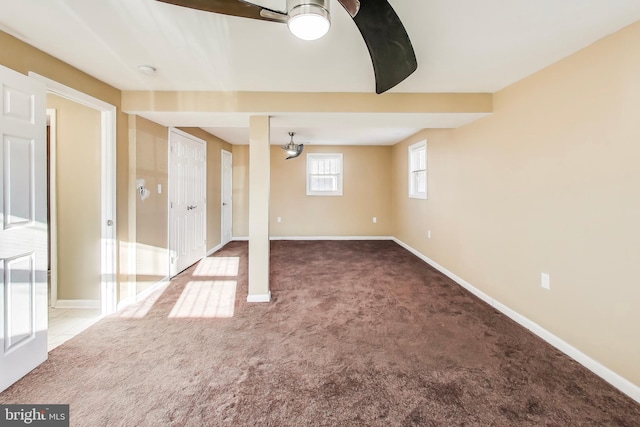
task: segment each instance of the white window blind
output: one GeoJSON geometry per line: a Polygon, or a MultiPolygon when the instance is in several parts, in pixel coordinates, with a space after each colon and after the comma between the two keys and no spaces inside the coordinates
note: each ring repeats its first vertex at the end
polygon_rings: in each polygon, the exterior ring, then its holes
{"type": "Polygon", "coordinates": [[[427,199],[427,145],[425,140],[409,146],[409,157],[408,161],[409,169],[409,197],[414,198],[427,199]]]}
{"type": "Polygon", "coordinates": [[[307,195],[318,195],[341,196],[343,189],[343,158],[342,154],[317,153],[309,153],[307,156],[307,195]]]}

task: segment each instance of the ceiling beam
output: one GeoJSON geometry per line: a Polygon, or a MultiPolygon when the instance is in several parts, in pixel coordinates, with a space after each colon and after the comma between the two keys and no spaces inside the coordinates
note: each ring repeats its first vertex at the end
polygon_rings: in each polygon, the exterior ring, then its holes
{"type": "Polygon", "coordinates": [[[127,113],[154,112],[184,112],[258,113],[263,114],[304,112],[313,113],[491,113],[493,109],[493,94],[487,93],[387,93],[379,95],[366,93],[252,92],[156,91],[122,91],[122,110],[127,113]]]}

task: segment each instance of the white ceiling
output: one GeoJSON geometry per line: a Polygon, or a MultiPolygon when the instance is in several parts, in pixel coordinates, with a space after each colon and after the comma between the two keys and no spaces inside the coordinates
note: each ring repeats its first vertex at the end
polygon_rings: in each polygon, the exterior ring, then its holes
{"type": "MultiPolygon", "coordinates": [[[[332,26],[328,35],[317,41],[307,42],[296,39],[288,31],[286,25],[219,15],[178,7],[151,0],[0,0],[0,28],[121,90],[170,90],[318,92],[374,92],[374,75],[366,47],[355,25],[336,0],[331,0],[332,26]],[[158,68],[154,76],[142,75],[136,68],[143,63],[158,68]]],[[[389,0],[405,25],[416,51],[418,70],[391,92],[494,92],[531,74],[613,32],[640,19],[640,0],[389,0]]],[[[363,116],[298,114],[275,117],[272,124],[272,143],[288,142],[288,131],[293,130],[312,143],[334,144],[351,143],[392,144],[424,127],[457,127],[482,116],[442,114],[397,116],[380,114],[363,116]]],[[[194,115],[154,113],[142,115],[165,125],[202,127],[233,143],[247,143],[247,115],[223,114],[194,115]]],[[[283,0],[261,0],[275,9],[282,8],[283,0]]]]}

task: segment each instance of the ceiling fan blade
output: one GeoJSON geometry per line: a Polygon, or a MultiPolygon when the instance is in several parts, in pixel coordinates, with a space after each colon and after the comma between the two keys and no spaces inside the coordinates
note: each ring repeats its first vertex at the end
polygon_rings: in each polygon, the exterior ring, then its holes
{"type": "MultiPolygon", "coordinates": [[[[369,0],[361,2],[357,13],[353,18],[368,48],[373,64],[376,83],[376,93],[380,94],[392,88],[404,80],[417,69],[417,62],[414,50],[405,28],[397,15],[387,0],[369,0]]],[[[348,0],[339,0],[344,5],[348,0]]]]}
{"type": "Polygon", "coordinates": [[[268,9],[262,8],[260,12],[260,16],[266,19],[271,21],[283,23],[287,23],[288,19],[288,15],[287,15],[283,13],[273,11],[268,9]]]}
{"type": "Polygon", "coordinates": [[[355,17],[359,10],[360,6],[360,1],[358,0],[338,0],[340,4],[344,7],[351,16],[352,18],[355,17]]]}
{"type": "Polygon", "coordinates": [[[158,1],[174,5],[210,12],[227,15],[269,21],[282,22],[281,18],[269,15],[265,16],[261,13],[264,10],[278,14],[277,12],[266,9],[254,4],[240,0],[156,0],[158,1]]]}

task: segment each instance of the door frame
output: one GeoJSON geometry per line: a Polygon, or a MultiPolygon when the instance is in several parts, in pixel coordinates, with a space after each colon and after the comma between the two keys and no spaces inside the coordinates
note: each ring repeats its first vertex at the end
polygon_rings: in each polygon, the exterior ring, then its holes
{"type": "MultiPolygon", "coordinates": [[[[232,205],[233,197],[233,186],[231,191],[230,220],[230,225],[231,229],[229,234],[230,236],[229,240],[225,241],[224,236],[225,236],[224,209],[223,205],[224,201],[225,175],[224,164],[225,156],[227,156],[231,159],[231,163],[233,166],[233,157],[232,153],[226,150],[222,149],[221,152],[221,206],[221,241],[220,245],[223,246],[228,243],[233,239],[233,203],[232,205]]],[[[233,184],[233,173],[231,173],[230,179],[233,184]]]]}
{"type": "Polygon", "coordinates": [[[49,206],[48,206],[50,218],[49,230],[51,243],[49,252],[51,276],[50,277],[49,306],[54,307],[57,300],[57,245],[53,243],[57,242],[57,227],[53,226],[57,223],[57,195],[56,191],[57,185],[57,179],[56,175],[57,171],[57,110],[48,108],[46,110],[47,122],[49,129],[49,174],[48,178],[49,192],[49,206]]]}
{"type": "MultiPolygon", "coordinates": [[[[116,311],[117,305],[116,266],[116,252],[117,248],[116,229],[116,107],[92,96],[33,72],[28,72],[30,77],[45,84],[47,92],[99,111],[101,115],[101,270],[101,311],[103,315],[110,314],[116,311]]],[[[52,260],[52,288],[54,283],[57,285],[57,271],[52,260]]],[[[57,230],[52,231],[51,242],[52,247],[56,246],[57,230]]],[[[54,308],[57,301],[57,287],[54,298],[53,289],[51,303],[54,308]]],[[[51,191],[51,197],[56,198],[55,186],[51,191]]],[[[51,229],[56,228],[52,220],[51,229]]]]}

